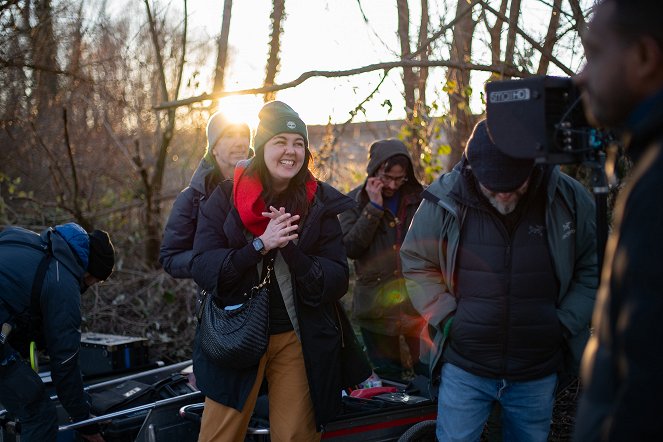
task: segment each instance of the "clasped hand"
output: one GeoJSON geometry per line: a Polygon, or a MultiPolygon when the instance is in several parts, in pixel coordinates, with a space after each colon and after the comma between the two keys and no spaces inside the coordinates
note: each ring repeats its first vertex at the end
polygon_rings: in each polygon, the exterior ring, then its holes
{"type": "Polygon", "coordinates": [[[262,212],[262,215],[270,219],[264,233],[259,238],[263,241],[266,252],[276,248],[282,248],[290,242],[298,237],[297,231],[298,227],[299,215],[292,215],[286,212],[284,207],[277,209],[271,205],[268,212],[262,212]]]}

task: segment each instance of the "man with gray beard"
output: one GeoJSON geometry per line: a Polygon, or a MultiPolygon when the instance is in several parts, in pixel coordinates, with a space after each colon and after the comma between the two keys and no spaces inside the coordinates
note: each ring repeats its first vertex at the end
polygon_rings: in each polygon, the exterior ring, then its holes
{"type": "Polygon", "coordinates": [[[595,207],[592,198],[582,185],[553,166],[535,165],[532,160],[512,158],[503,153],[492,141],[485,120],[476,125],[461,160],[451,172],[444,174],[426,190],[401,249],[402,266],[412,304],[427,321],[431,335],[421,340],[431,344],[429,351],[421,354],[427,359],[433,385],[440,383],[438,405],[437,438],[441,441],[477,441],[495,403],[501,406],[504,440],[546,441],[549,433],[556,385],[577,372],[581,355],[589,335],[589,326],[597,285],[595,207]]]}

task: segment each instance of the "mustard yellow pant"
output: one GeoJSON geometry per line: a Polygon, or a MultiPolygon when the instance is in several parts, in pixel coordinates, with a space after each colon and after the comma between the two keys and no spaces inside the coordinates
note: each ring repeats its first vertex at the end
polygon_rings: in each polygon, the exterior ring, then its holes
{"type": "Polygon", "coordinates": [[[216,441],[240,442],[244,440],[249,423],[263,378],[266,377],[268,384],[270,438],[272,442],[290,441],[307,442],[315,442],[320,440],[321,434],[316,431],[315,419],[312,402],[309,391],[301,345],[295,333],[290,332],[270,336],[267,350],[260,362],[256,381],[241,412],[207,398],[206,397],[199,436],[199,442],[216,441]]]}

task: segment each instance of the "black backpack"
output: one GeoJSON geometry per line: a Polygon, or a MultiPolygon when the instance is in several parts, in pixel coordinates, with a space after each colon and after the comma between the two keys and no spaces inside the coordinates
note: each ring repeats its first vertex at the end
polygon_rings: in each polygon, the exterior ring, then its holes
{"type": "Polygon", "coordinates": [[[38,348],[45,348],[45,338],[43,334],[42,319],[40,304],[40,297],[46,273],[53,257],[50,236],[46,244],[39,246],[26,242],[13,240],[3,241],[0,244],[7,245],[20,245],[32,248],[40,251],[45,254],[39,263],[33,281],[31,291],[31,299],[30,306],[22,311],[18,312],[13,309],[9,304],[3,303],[5,307],[12,317],[13,326],[13,330],[8,339],[8,343],[25,358],[29,358],[30,352],[30,343],[34,341],[38,348]]]}

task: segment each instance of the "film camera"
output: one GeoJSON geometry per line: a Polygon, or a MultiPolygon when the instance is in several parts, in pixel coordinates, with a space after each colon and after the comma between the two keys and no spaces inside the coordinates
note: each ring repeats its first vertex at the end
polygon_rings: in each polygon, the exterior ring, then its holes
{"type": "Polygon", "coordinates": [[[487,108],[487,123],[492,139],[502,151],[511,156],[521,158],[534,158],[537,163],[560,164],[579,163],[597,160],[600,153],[610,138],[609,134],[591,127],[585,117],[579,90],[568,77],[538,76],[524,79],[497,81],[486,84],[487,108]]]}
{"type": "Polygon", "coordinates": [[[600,269],[607,237],[607,206],[608,182],[605,171],[606,147],[614,139],[610,133],[593,128],[586,119],[579,90],[568,77],[539,76],[524,79],[489,82],[486,86],[487,104],[487,123],[490,134],[498,148],[508,155],[519,158],[533,158],[537,163],[552,164],[583,163],[591,168],[590,186],[595,197],[597,234],[597,256],[600,269]]]}

